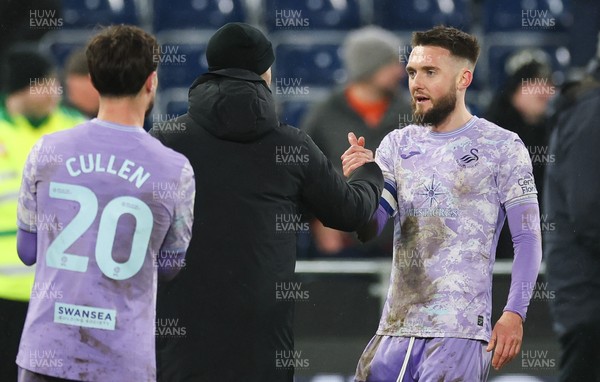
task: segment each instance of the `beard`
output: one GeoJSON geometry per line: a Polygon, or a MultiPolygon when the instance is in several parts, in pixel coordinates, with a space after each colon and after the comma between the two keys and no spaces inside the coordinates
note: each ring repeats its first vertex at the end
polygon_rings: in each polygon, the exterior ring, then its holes
{"type": "Polygon", "coordinates": [[[426,126],[436,126],[442,123],[455,109],[457,100],[456,93],[451,89],[448,93],[434,102],[432,101],[432,108],[425,112],[421,111],[417,111],[414,96],[411,100],[411,105],[413,112],[414,120],[417,125],[426,126]]]}

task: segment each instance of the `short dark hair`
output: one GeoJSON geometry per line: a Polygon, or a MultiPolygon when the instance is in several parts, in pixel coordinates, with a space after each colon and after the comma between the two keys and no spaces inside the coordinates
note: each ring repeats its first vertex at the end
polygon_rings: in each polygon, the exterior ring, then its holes
{"type": "Polygon", "coordinates": [[[429,30],[421,32],[413,32],[412,37],[412,47],[420,46],[435,46],[447,49],[452,55],[467,59],[475,66],[479,56],[480,48],[479,44],[475,36],[452,27],[442,26],[437,26],[429,30]]]}
{"type": "Polygon", "coordinates": [[[159,49],[157,39],[137,26],[123,25],[116,25],[104,28],[89,41],[86,50],[87,62],[92,82],[94,86],[102,96],[130,96],[138,93],[149,75],[157,69],[159,49]]]}

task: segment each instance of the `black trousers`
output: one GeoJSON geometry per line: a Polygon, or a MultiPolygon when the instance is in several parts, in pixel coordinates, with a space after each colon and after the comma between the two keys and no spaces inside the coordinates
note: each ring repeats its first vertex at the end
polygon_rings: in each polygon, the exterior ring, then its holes
{"type": "Polygon", "coordinates": [[[8,300],[0,298],[0,381],[13,382],[17,381],[17,365],[15,363],[22,331],[27,313],[28,303],[26,302],[8,300]]]}
{"type": "Polygon", "coordinates": [[[560,382],[600,382],[600,321],[593,323],[583,324],[578,326],[561,337],[560,340],[562,353],[560,363],[560,382]]]}

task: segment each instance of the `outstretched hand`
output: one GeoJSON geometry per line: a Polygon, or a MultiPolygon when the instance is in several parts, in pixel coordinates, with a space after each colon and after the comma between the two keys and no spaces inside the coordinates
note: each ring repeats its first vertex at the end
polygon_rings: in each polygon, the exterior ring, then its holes
{"type": "Polygon", "coordinates": [[[350,146],[341,157],[344,176],[349,177],[354,170],[368,162],[372,162],[374,160],[372,151],[365,148],[365,140],[362,136],[358,138],[356,136],[352,131],[348,135],[348,141],[350,146]]]}

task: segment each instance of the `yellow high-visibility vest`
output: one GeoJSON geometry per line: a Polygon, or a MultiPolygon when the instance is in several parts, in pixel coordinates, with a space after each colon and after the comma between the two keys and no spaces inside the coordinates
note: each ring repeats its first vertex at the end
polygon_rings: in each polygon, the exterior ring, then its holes
{"type": "Polygon", "coordinates": [[[34,144],[44,135],[69,128],[85,121],[82,115],[71,110],[59,107],[38,127],[32,126],[24,116],[8,117],[5,109],[0,111],[0,298],[21,301],[28,301],[33,284],[35,270],[35,266],[25,266],[18,257],[16,249],[17,215],[17,204],[23,169],[30,151],[34,144]]]}

